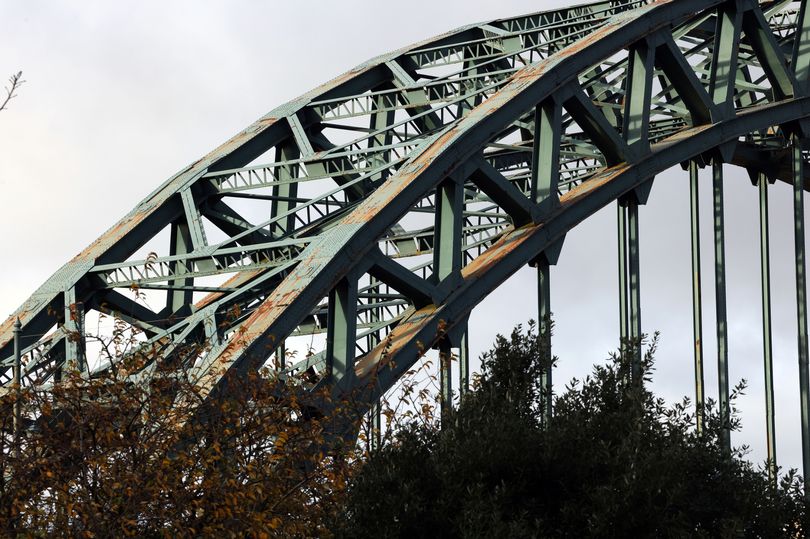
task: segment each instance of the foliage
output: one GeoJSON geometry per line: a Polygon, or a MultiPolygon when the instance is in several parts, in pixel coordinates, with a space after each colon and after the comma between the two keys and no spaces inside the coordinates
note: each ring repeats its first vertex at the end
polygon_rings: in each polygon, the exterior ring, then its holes
{"type": "Polygon", "coordinates": [[[2,426],[0,472],[0,528],[3,535],[106,537],[214,536],[218,537],[329,536],[323,525],[338,510],[352,454],[323,454],[330,446],[323,424],[342,420],[339,409],[326,418],[313,413],[317,406],[322,410],[329,396],[307,391],[304,382],[288,379],[283,382],[270,372],[228,378],[228,396],[211,400],[212,405],[200,407],[203,395],[191,371],[168,367],[140,381],[133,375],[141,369],[132,360],[92,379],[70,371],[52,388],[23,388],[24,416],[34,423],[15,441],[11,427],[11,409],[18,395],[13,391],[1,397],[2,426]]]}
{"type": "MultiPolygon", "coordinates": [[[[531,324],[526,332],[519,326],[508,339],[499,336],[492,351],[483,357],[483,375],[440,430],[422,421],[399,431],[394,441],[374,452],[350,482],[346,517],[335,524],[339,536],[360,537],[802,537],[808,523],[798,478],[793,471],[783,477],[778,488],[772,488],[761,470],[744,460],[739,449],[726,456],[720,448],[719,439],[723,425],[712,403],[705,409],[705,433],[697,436],[687,400],[669,408],[647,389],[652,375],[655,338],[642,362],[644,385],[630,381],[628,360],[617,356],[582,381],[574,381],[555,400],[555,414],[547,426],[543,424],[540,375],[544,368],[540,343],[531,324]]],[[[731,427],[739,425],[735,415],[731,427]]]]}

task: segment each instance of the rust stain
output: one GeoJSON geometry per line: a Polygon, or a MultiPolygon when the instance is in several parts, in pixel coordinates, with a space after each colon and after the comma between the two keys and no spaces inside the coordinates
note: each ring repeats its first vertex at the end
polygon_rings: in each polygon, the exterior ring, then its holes
{"type": "Polygon", "coordinates": [[[206,166],[230,153],[240,145],[254,137],[279,121],[280,118],[269,116],[260,119],[249,126],[193,163],[190,167],[191,170],[197,169],[201,165],[206,166]]]}
{"type": "MultiPolygon", "coordinates": [[[[222,288],[238,287],[262,273],[262,270],[249,270],[237,273],[225,281],[221,286],[222,288]]],[[[213,292],[208,294],[194,305],[197,310],[201,309],[219,299],[223,297],[226,293],[222,292],[213,292]]]]}
{"type": "MultiPolygon", "coordinates": [[[[384,358],[393,358],[395,354],[413,340],[418,333],[433,319],[437,309],[436,305],[429,305],[413,313],[406,319],[402,321],[395,327],[387,338],[364,356],[358,359],[355,364],[355,373],[359,378],[363,378],[377,371],[385,365],[384,358]]],[[[425,343],[425,347],[429,348],[433,343],[425,343]]]]}
{"type": "Polygon", "coordinates": [[[150,208],[139,211],[121,220],[103,234],[91,244],[70,260],[70,263],[83,262],[89,260],[95,261],[98,256],[114,243],[119,240],[140,223],[154,211],[155,207],[150,208]]]}

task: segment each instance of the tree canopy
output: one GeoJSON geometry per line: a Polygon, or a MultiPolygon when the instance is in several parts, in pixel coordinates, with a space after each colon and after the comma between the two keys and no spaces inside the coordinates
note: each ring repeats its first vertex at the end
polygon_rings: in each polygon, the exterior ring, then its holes
{"type": "Polygon", "coordinates": [[[350,482],[346,518],[336,525],[343,537],[803,537],[808,523],[799,478],[789,471],[774,489],[762,469],[743,459],[744,447],[725,455],[718,442],[723,426],[711,403],[705,411],[705,431],[697,435],[688,399],[669,407],[648,389],[653,373],[654,339],[642,363],[644,385],[631,381],[627,359],[614,356],[607,364],[597,365],[583,381],[573,381],[554,401],[554,415],[547,424],[543,421],[542,344],[531,323],[526,331],[518,326],[508,339],[499,336],[492,350],[482,358],[483,368],[474,390],[463,397],[457,410],[441,425],[414,422],[399,431],[393,441],[370,455],[350,482]]]}

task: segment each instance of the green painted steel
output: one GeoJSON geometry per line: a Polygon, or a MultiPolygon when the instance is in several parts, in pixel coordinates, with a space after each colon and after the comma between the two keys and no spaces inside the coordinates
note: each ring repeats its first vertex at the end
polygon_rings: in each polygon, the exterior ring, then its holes
{"type": "Polygon", "coordinates": [[[702,335],[702,313],[700,245],[699,206],[699,173],[698,164],[694,161],[690,161],[688,166],[689,172],[691,239],[692,296],[693,316],[693,341],[695,385],[696,425],[697,433],[702,434],[704,427],[704,414],[705,398],[702,335]]]}
{"type": "Polygon", "coordinates": [[[721,444],[723,449],[727,454],[731,453],[729,368],[728,363],[728,335],[726,301],[725,227],[724,222],[724,209],[723,168],[722,163],[715,159],[712,165],[713,183],[713,219],[715,270],[714,274],[716,321],[718,384],[720,415],[722,425],[721,444]]]}
{"type": "Polygon", "coordinates": [[[629,303],[628,316],[629,336],[632,347],[632,375],[635,380],[640,381],[641,371],[642,345],[640,279],[640,253],[638,204],[634,199],[627,203],[627,242],[629,303]]]}
{"type": "Polygon", "coordinates": [[[327,342],[327,370],[329,377],[339,383],[352,382],[354,370],[357,305],[357,283],[352,279],[343,278],[330,293],[329,302],[327,342]]]}
{"type": "MultiPolygon", "coordinates": [[[[550,308],[549,266],[555,263],[566,233],[606,205],[618,204],[619,304],[622,346],[642,339],[638,217],[657,173],[686,162],[713,163],[716,303],[721,408],[728,415],[728,330],[725,305],[725,265],[721,161],[803,187],[786,154],[792,146],[785,133],[797,131],[805,138],[810,109],[806,3],[703,0],[623,0],[602,2],[470,25],[376,58],[274,110],[168,180],[101,237],[55,273],[0,328],[0,384],[9,386],[14,380],[13,323],[20,318],[21,384],[48,386],[59,382],[63,368],[77,368],[88,377],[110,369],[109,362],[86,362],[86,318],[104,313],[138,334],[142,349],[154,350],[154,362],[168,359],[193,370],[202,394],[212,399],[227,389],[222,370],[240,373],[261,369],[289,339],[326,333],[326,345],[305,358],[278,363],[284,376],[307,372],[314,389],[330,388],[337,400],[351,396],[380,432],[378,402],[423,355],[439,348],[440,399],[445,413],[452,404],[450,349],[459,348],[460,394],[469,384],[467,325],[474,306],[527,263],[538,266],[541,325],[550,308]],[[204,340],[210,345],[196,362],[183,364],[182,346],[204,340]],[[158,251],[140,255],[160,238],[168,238],[158,251]],[[142,293],[162,295],[158,303],[140,301],[142,293]]],[[[701,342],[699,293],[695,293],[696,344],[701,342]]],[[[775,456],[773,422],[769,422],[769,455],[775,456]]],[[[803,390],[803,427],[807,428],[807,391],[803,390]]],[[[148,377],[154,365],[147,365],[132,381],[148,377]]],[[[767,260],[767,230],[763,228],[763,265],[767,260]]],[[[693,210],[693,237],[696,242],[697,214],[693,210]]],[[[634,347],[636,372],[642,349],[634,347]]],[[[806,352],[802,377],[806,389],[806,352]]]]}
{"type": "Polygon", "coordinates": [[[469,391],[470,385],[470,370],[469,331],[465,330],[462,334],[459,347],[459,392],[461,398],[469,391]]]}
{"type": "Polygon", "coordinates": [[[453,407],[453,388],[451,372],[452,358],[451,346],[447,339],[443,339],[439,345],[439,375],[440,389],[440,411],[443,422],[453,407]]]}
{"type": "Polygon", "coordinates": [[[775,484],[777,467],[776,454],[776,440],[773,373],[772,328],[770,278],[770,255],[768,185],[768,177],[761,173],[756,176],[759,198],[760,236],[761,271],[762,326],[763,330],[763,354],[765,401],[766,435],[767,463],[768,476],[775,484]]]}
{"type": "Polygon", "coordinates": [[[628,271],[627,220],[626,209],[619,201],[617,204],[617,229],[618,237],[617,241],[619,290],[619,326],[620,348],[624,351],[628,346],[630,337],[628,312],[629,311],[628,271]]]}
{"type": "MultiPolygon", "coordinates": [[[[21,382],[22,356],[21,351],[20,338],[22,330],[22,326],[19,320],[15,320],[13,328],[14,336],[13,335],[14,359],[12,381],[12,387],[19,393],[22,387],[21,382]]],[[[14,405],[13,412],[13,430],[15,450],[19,445],[20,439],[22,412],[22,399],[18,398],[14,405]]]]}
{"type": "MultiPolygon", "coordinates": [[[[803,470],[810,470],[810,370],[808,366],[808,340],[806,262],[805,236],[804,223],[804,188],[802,144],[800,138],[794,133],[791,137],[792,161],[794,178],[793,191],[796,287],[798,342],[799,382],[800,396],[800,410],[803,470]]],[[[810,478],[806,474],[804,478],[805,492],[810,491],[810,478]]]]}
{"type": "Polygon", "coordinates": [[[550,266],[544,256],[537,266],[539,335],[541,342],[541,350],[544,369],[541,380],[541,387],[544,392],[543,402],[544,406],[543,420],[547,425],[550,420],[553,410],[553,380],[551,338],[551,326],[552,316],[550,296],[551,292],[550,273],[550,266]]]}

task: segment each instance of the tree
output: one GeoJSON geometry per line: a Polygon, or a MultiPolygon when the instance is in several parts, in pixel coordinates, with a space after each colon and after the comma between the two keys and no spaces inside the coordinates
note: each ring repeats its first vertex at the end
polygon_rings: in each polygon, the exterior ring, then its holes
{"type": "MultiPolygon", "coordinates": [[[[28,535],[66,537],[329,536],[326,525],[342,507],[342,495],[353,457],[351,450],[333,452],[324,425],[352,418],[352,411],[335,405],[327,416],[314,411],[330,410],[328,393],[312,391],[305,380],[279,377],[273,370],[227,378],[228,393],[204,403],[192,369],[184,369],[166,360],[156,372],[139,380],[144,357],[131,353],[114,355],[111,368],[93,377],[66,368],[61,381],[49,387],[36,384],[0,395],[0,531],[3,536],[28,535]],[[29,426],[16,438],[12,426],[12,410],[19,397],[29,426]]],[[[178,353],[197,358],[202,350],[191,346],[178,353]]]]}
{"type": "MultiPolygon", "coordinates": [[[[744,448],[726,456],[718,445],[722,424],[712,403],[705,409],[706,427],[702,437],[696,434],[688,400],[669,407],[649,391],[656,339],[652,342],[642,364],[644,384],[632,383],[626,358],[614,357],[605,365],[595,366],[591,375],[580,381],[574,380],[555,400],[555,414],[546,427],[542,422],[541,344],[531,323],[525,332],[518,326],[509,339],[498,337],[493,349],[482,358],[483,368],[475,390],[464,397],[457,411],[440,427],[418,422],[399,431],[394,440],[370,456],[350,482],[346,518],[335,525],[339,535],[350,537],[803,537],[807,526],[807,514],[796,472],[785,474],[777,488],[770,485],[762,471],[743,459],[744,448]]],[[[739,425],[735,412],[732,427],[739,425]]]]}

